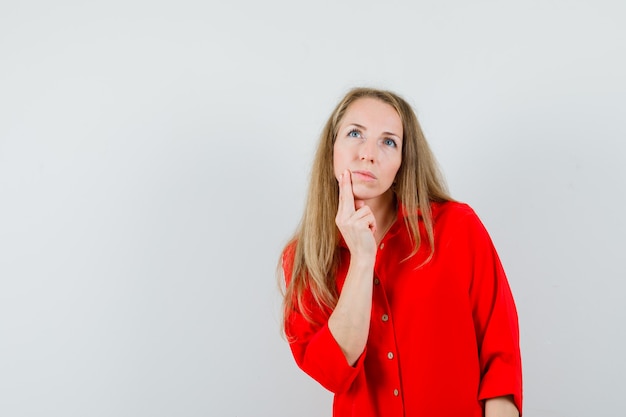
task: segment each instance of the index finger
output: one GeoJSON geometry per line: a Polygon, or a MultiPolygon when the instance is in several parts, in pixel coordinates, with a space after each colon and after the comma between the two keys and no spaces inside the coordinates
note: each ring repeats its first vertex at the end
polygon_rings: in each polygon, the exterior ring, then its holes
{"type": "Polygon", "coordinates": [[[340,180],[339,210],[350,214],[355,212],[355,204],[352,186],[351,179],[351,173],[349,170],[345,170],[340,180]]]}

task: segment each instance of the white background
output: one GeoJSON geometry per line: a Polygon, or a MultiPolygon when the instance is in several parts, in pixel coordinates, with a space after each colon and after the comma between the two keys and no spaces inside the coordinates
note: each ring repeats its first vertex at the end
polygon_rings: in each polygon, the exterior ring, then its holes
{"type": "Polygon", "coordinates": [[[486,224],[504,262],[519,309],[525,384],[525,415],[546,417],[624,415],[626,360],[625,206],[626,154],[626,3],[617,0],[435,1],[237,1],[221,4],[209,1],[2,1],[0,8],[0,416],[233,416],[330,416],[331,396],[297,368],[279,331],[279,299],[274,271],[280,251],[295,228],[302,211],[312,153],[323,124],[337,101],[350,87],[362,85],[393,89],[412,102],[455,196],[473,206],[486,224]]]}

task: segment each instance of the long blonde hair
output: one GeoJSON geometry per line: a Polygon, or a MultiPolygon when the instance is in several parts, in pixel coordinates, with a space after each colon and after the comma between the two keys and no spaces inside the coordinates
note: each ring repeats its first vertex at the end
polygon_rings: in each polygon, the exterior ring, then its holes
{"type": "Polygon", "coordinates": [[[283,252],[283,261],[291,264],[292,275],[286,278],[287,284],[284,290],[284,322],[294,310],[300,312],[308,321],[313,322],[313,318],[304,301],[307,290],[320,309],[332,309],[336,304],[338,296],[335,283],[335,274],[339,260],[339,232],[335,223],[339,190],[333,167],[333,150],[338,128],[347,109],[356,100],[367,97],[377,99],[392,106],[397,112],[402,122],[403,130],[402,162],[396,177],[394,191],[397,199],[403,206],[407,214],[404,218],[414,245],[411,256],[417,253],[421,243],[418,221],[418,210],[424,224],[432,257],[434,249],[433,223],[430,203],[450,201],[445,184],[413,110],[405,100],[392,92],[368,88],[355,88],[348,92],[335,108],[322,131],[313,164],[305,209],[297,231],[283,252]]]}

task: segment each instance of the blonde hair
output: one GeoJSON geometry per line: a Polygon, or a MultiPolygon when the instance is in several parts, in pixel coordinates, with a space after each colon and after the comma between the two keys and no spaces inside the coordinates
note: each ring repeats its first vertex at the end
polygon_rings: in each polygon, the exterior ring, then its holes
{"type": "Polygon", "coordinates": [[[295,234],[283,252],[283,265],[288,261],[291,265],[291,276],[285,277],[287,282],[284,292],[284,325],[293,311],[300,312],[309,322],[314,322],[311,311],[307,307],[304,297],[310,297],[323,310],[331,310],[336,304],[338,296],[335,283],[335,274],[339,260],[339,232],[335,223],[339,190],[333,167],[333,150],[338,128],[348,107],[359,98],[374,98],[390,105],[396,110],[402,122],[403,130],[402,162],[396,177],[394,193],[406,212],[404,219],[414,246],[410,256],[414,255],[422,244],[418,224],[418,209],[426,231],[430,252],[427,262],[432,258],[434,247],[433,223],[430,203],[450,201],[445,184],[413,110],[405,100],[392,92],[368,88],[356,88],[349,91],[335,108],[322,131],[312,167],[306,205],[301,222],[295,234]]]}

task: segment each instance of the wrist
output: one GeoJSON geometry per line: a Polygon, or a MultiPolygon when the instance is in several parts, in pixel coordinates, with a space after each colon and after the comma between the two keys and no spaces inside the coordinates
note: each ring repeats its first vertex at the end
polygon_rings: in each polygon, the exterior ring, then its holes
{"type": "Polygon", "coordinates": [[[350,261],[350,270],[357,271],[368,272],[373,270],[375,263],[375,256],[367,255],[359,255],[355,256],[351,256],[350,261]]]}

